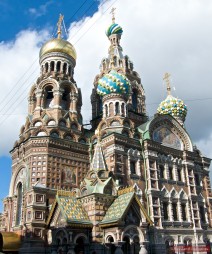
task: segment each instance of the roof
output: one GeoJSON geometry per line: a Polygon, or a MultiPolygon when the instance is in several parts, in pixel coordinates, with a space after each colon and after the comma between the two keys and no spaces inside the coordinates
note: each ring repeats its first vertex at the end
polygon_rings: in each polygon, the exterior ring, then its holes
{"type": "Polygon", "coordinates": [[[21,246],[21,236],[13,232],[0,232],[0,242],[2,245],[0,247],[2,251],[18,251],[21,246]]]}
{"type": "Polygon", "coordinates": [[[129,206],[134,196],[134,192],[129,192],[131,193],[126,193],[117,197],[109,208],[101,223],[107,223],[116,222],[120,220],[123,216],[126,210],[129,206]]]}
{"type": "Polygon", "coordinates": [[[127,187],[129,188],[125,188],[118,191],[118,195],[117,197],[109,208],[100,224],[101,225],[103,226],[109,224],[116,224],[123,219],[131,205],[133,201],[133,200],[137,203],[141,210],[144,216],[150,225],[154,224],[153,223],[139,199],[135,193],[133,187],[127,187]]]}
{"type": "Polygon", "coordinates": [[[72,194],[74,193],[67,191],[58,191],[55,201],[50,212],[48,220],[47,219],[47,224],[50,224],[50,222],[54,214],[55,214],[55,210],[58,209],[60,210],[64,219],[66,220],[67,224],[76,225],[74,226],[78,225],[78,227],[81,223],[82,225],[92,227],[92,224],[85,210],[82,205],[81,201],[72,194]]]}

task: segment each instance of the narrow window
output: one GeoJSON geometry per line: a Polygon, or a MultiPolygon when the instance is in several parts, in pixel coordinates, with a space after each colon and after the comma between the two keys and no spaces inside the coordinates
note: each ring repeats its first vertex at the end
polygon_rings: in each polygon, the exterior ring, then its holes
{"type": "Polygon", "coordinates": [[[177,169],[178,175],[178,181],[182,181],[181,173],[181,169],[179,168],[177,169]]]}
{"type": "Polygon", "coordinates": [[[63,68],[63,73],[65,73],[66,75],[67,69],[67,63],[64,63],[63,68]]]}
{"type": "Polygon", "coordinates": [[[50,71],[54,71],[54,67],[55,63],[52,61],[50,64],[50,71]]]}
{"type": "Polygon", "coordinates": [[[119,114],[120,114],[119,102],[116,102],[115,105],[115,111],[116,115],[119,114]]]}
{"type": "Polygon", "coordinates": [[[173,168],[171,167],[169,167],[169,176],[170,180],[173,180],[173,168]]]}
{"type": "Polygon", "coordinates": [[[164,170],[164,166],[162,165],[160,165],[159,168],[160,172],[160,176],[161,178],[165,178],[164,170]]]}
{"type": "Polygon", "coordinates": [[[201,222],[205,223],[206,219],[205,221],[205,210],[203,206],[199,206],[200,216],[201,222]]]}
{"type": "Polygon", "coordinates": [[[137,91],[135,90],[133,90],[132,99],[132,104],[134,111],[138,112],[137,111],[137,103],[138,105],[137,100],[137,91]]]}
{"type": "Polygon", "coordinates": [[[136,174],[135,166],[135,162],[134,161],[130,161],[130,168],[131,174],[136,174]]]}
{"type": "Polygon", "coordinates": [[[186,215],[186,204],[181,204],[182,218],[183,221],[186,221],[187,220],[186,215]]]}
{"type": "Polygon", "coordinates": [[[59,72],[60,72],[61,64],[60,60],[59,62],[58,60],[56,67],[56,71],[59,72]]]}
{"type": "Polygon", "coordinates": [[[172,204],[173,213],[173,217],[174,221],[177,221],[178,220],[177,211],[177,204],[175,203],[172,204]]]}
{"type": "Polygon", "coordinates": [[[168,220],[168,203],[167,202],[163,202],[163,210],[164,220],[168,220]]]}
{"type": "Polygon", "coordinates": [[[22,215],[21,217],[22,211],[22,201],[23,197],[22,188],[22,183],[19,183],[18,187],[17,188],[17,194],[18,192],[17,199],[17,212],[16,221],[16,225],[20,225],[21,219],[22,215]]]}

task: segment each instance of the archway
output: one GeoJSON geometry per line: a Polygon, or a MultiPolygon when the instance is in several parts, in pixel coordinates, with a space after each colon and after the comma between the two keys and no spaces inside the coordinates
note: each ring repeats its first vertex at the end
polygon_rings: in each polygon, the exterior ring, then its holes
{"type": "Polygon", "coordinates": [[[107,241],[110,245],[109,246],[110,250],[110,254],[114,254],[116,249],[115,245],[114,244],[114,238],[111,236],[110,235],[107,239],[107,241]]]}
{"type": "Polygon", "coordinates": [[[123,241],[125,242],[123,246],[122,247],[123,253],[128,254],[130,254],[130,240],[128,236],[124,236],[123,241]]]}
{"type": "Polygon", "coordinates": [[[81,237],[77,238],[76,242],[75,253],[78,254],[85,254],[85,241],[84,237],[80,236],[81,237]]]}

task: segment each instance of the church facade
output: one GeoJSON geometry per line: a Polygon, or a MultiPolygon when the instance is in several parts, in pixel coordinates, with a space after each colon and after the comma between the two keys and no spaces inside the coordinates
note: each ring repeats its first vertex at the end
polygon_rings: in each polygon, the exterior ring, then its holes
{"type": "Polygon", "coordinates": [[[12,176],[8,195],[3,201],[5,207],[1,217],[0,248],[5,253],[59,253],[76,254],[83,253],[104,254],[185,253],[211,253],[210,244],[212,240],[212,194],[209,175],[210,159],[204,156],[193,144],[184,126],[187,111],[187,107],[182,100],[172,96],[168,73],[164,76],[167,86],[167,98],[159,105],[157,113],[150,120],[147,116],[145,102],[145,94],[141,79],[128,56],[124,55],[120,42],[123,30],[113,19],[106,33],[110,43],[107,57],[103,58],[100,67],[100,72],[95,78],[91,95],[92,113],[91,129],[84,128],[81,112],[82,102],[81,91],[73,77],[76,63],[76,52],[72,44],[61,38],[62,15],[58,23],[58,36],[46,42],[40,50],[40,74],[29,93],[28,104],[28,115],[11,152],[12,160],[12,176]]]}

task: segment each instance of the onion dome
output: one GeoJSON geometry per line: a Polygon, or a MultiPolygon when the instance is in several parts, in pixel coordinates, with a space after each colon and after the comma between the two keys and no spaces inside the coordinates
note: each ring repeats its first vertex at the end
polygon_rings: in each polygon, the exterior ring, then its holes
{"type": "Polygon", "coordinates": [[[160,103],[160,104],[157,110],[158,113],[161,114],[165,115],[166,114],[172,115],[174,117],[183,121],[184,121],[187,114],[187,107],[181,99],[176,98],[171,95],[168,95],[166,99],[160,103]]]}
{"type": "Polygon", "coordinates": [[[126,76],[123,75],[119,73],[114,70],[112,70],[107,74],[106,74],[101,78],[99,79],[97,89],[97,93],[101,96],[102,96],[113,93],[120,94],[127,94],[129,93],[130,85],[129,81],[126,76]]]}
{"type": "Polygon", "coordinates": [[[114,34],[121,35],[123,33],[123,29],[118,24],[114,23],[112,23],[108,28],[106,31],[106,35],[109,37],[114,34]]]}
{"type": "Polygon", "coordinates": [[[40,55],[39,53],[40,58],[46,54],[54,52],[56,53],[59,52],[66,54],[70,56],[75,60],[76,60],[76,52],[74,46],[69,42],[60,38],[53,38],[45,43],[40,50],[40,55]]]}

